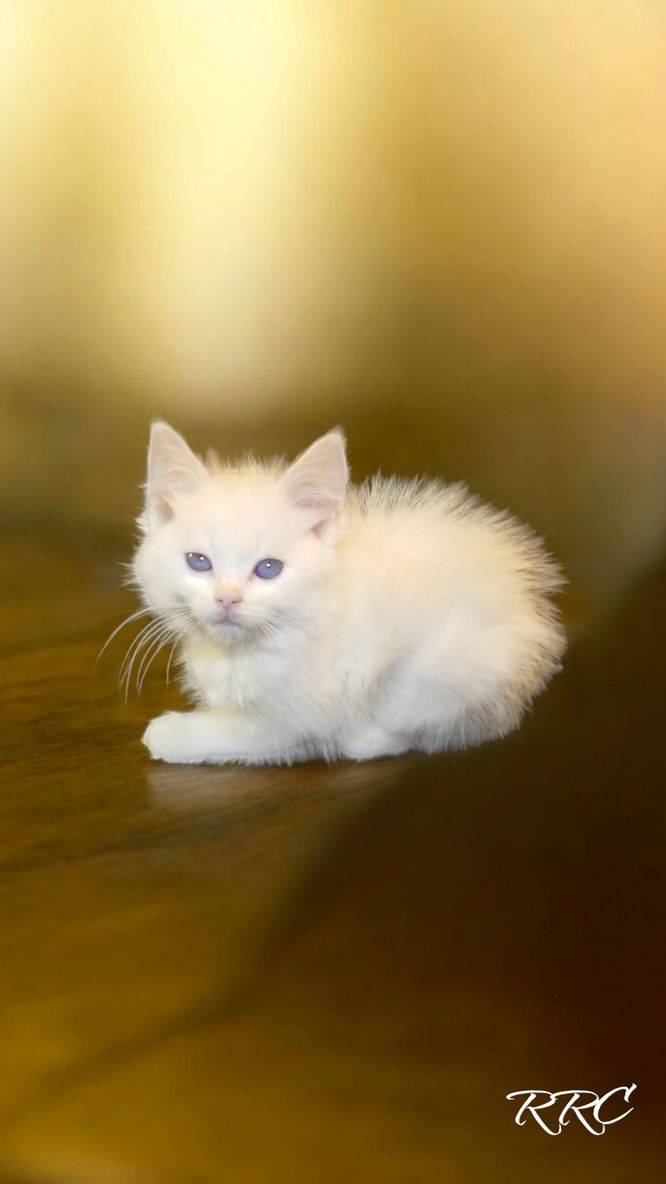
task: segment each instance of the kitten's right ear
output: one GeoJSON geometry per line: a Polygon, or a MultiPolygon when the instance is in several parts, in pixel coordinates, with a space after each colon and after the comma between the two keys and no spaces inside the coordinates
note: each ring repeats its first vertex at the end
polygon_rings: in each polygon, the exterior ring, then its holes
{"type": "Polygon", "coordinates": [[[143,522],[148,529],[155,529],[172,517],[174,500],[181,494],[193,493],[202,485],[208,474],[203,463],[190,448],[185,439],[164,421],[158,420],[152,423],[148,451],[147,475],[145,486],[145,504],[143,522]]]}
{"type": "Polygon", "coordinates": [[[330,521],[338,512],[342,505],[349,477],[344,435],[341,429],[337,428],[320,437],[296,458],[283,477],[283,486],[293,504],[315,514],[315,525],[320,526],[330,521]]]}

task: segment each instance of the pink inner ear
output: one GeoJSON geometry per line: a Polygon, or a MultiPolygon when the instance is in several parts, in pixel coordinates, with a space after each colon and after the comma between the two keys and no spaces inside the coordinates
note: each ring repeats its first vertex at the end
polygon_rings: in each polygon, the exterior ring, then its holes
{"type": "Polygon", "coordinates": [[[340,433],[332,432],[315,441],[303,454],[296,459],[284,477],[285,487],[292,502],[301,508],[317,512],[324,516],[333,516],[342,503],[348,476],[343,439],[340,433]]]}
{"type": "Polygon", "coordinates": [[[174,513],[172,504],[167,495],[162,492],[157,495],[156,502],[156,508],[165,520],[170,520],[173,516],[174,513]]]}
{"type": "Polygon", "coordinates": [[[322,497],[318,497],[313,495],[307,497],[299,498],[299,504],[305,508],[325,511],[329,511],[333,508],[333,504],[330,498],[322,497]]]}

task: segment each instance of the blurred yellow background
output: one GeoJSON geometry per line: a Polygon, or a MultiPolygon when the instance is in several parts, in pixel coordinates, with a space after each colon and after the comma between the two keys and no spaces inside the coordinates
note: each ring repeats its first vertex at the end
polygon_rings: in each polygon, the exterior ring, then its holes
{"type": "Polygon", "coordinates": [[[568,568],[581,621],[616,604],[657,562],[664,540],[666,411],[666,7],[637,0],[521,0],[409,0],[215,0],[5,0],[0,13],[0,510],[20,527],[127,535],[137,499],[148,419],[160,413],[190,434],[196,447],[297,449],[335,421],[347,426],[355,476],[375,468],[467,478],[473,489],[534,523],[568,568]]]}

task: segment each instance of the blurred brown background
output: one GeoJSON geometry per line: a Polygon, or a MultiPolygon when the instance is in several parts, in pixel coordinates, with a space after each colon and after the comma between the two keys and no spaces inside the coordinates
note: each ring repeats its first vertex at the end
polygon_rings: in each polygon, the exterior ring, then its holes
{"type": "Polygon", "coordinates": [[[655,1184],[663,1179],[664,645],[666,476],[666,5],[647,0],[3,0],[0,12],[0,638],[0,1184],[536,1184],[655,1184]],[[141,700],[122,701],[114,675],[132,631],[121,632],[94,668],[103,639],[135,605],[118,568],[131,546],[150,417],[166,415],[200,448],[294,452],[334,422],[347,427],[355,477],[375,469],[467,479],[474,490],[534,524],[571,576],[562,604],[574,639],[562,673],[513,737],[468,753],[277,770],[151,765],[138,740],[149,717],[183,702],[158,661],[141,700]],[[636,1112],[599,1139],[571,1127],[558,1140],[515,1124],[505,1093],[525,1088],[606,1090],[636,1081],[636,1112]]]}
{"type": "Polygon", "coordinates": [[[1,16],[0,367],[0,499],[4,514],[128,534],[150,415],[168,416],[201,447],[295,449],[333,421],[347,426],[356,476],[375,468],[467,478],[474,489],[532,521],[563,560],[573,581],[571,605],[593,612],[620,599],[655,562],[664,539],[666,411],[666,153],[666,9],[650,2],[463,0],[447,3],[166,0],[7,1],[1,16]]]}

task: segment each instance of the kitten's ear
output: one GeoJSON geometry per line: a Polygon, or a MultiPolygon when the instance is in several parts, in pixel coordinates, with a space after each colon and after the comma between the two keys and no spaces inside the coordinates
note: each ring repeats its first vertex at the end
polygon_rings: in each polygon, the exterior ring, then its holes
{"type": "Polygon", "coordinates": [[[288,496],[294,505],[315,512],[315,528],[322,526],[335,516],[342,505],[349,477],[344,434],[341,429],[336,428],[319,438],[293,462],[282,480],[288,496]]]}
{"type": "Polygon", "coordinates": [[[151,530],[161,525],[173,515],[173,503],[179,494],[195,492],[207,478],[207,471],[203,463],[190,448],[185,439],[165,422],[160,420],[152,422],[148,451],[147,474],[145,488],[146,495],[144,514],[144,524],[151,530]]]}

